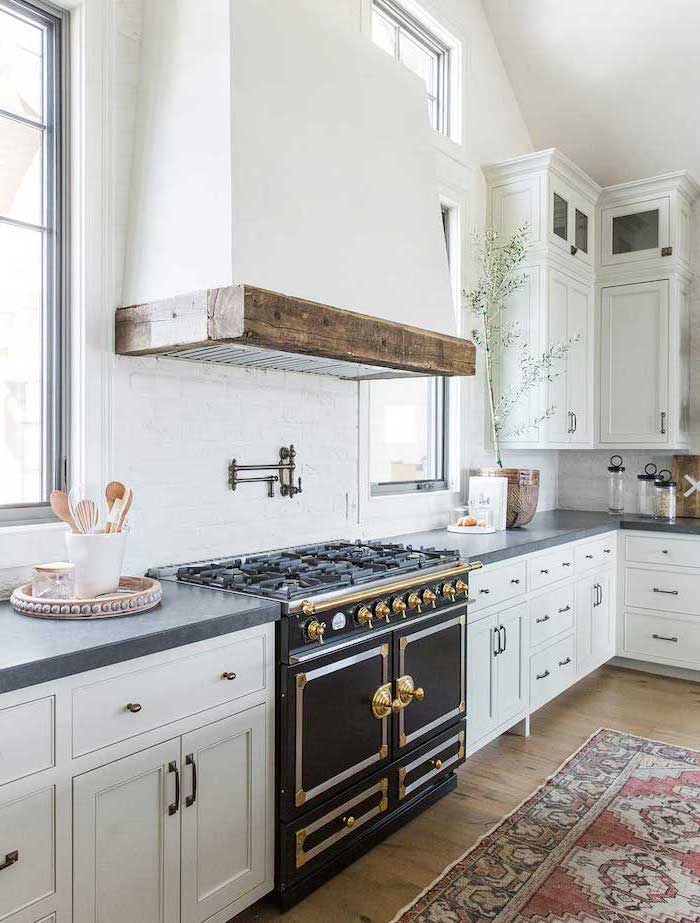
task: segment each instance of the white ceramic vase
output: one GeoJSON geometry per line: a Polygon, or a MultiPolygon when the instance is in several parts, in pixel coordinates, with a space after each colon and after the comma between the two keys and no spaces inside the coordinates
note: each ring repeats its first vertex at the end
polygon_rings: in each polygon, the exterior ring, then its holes
{"type": "Polygon", "coordinates": [[[77,598],[88,599],[117,590],[121,578],[127,532],[111,533],[77,534],[69,532],[65,534],[68,558],[75,566],[75,593],[77,598]]]}

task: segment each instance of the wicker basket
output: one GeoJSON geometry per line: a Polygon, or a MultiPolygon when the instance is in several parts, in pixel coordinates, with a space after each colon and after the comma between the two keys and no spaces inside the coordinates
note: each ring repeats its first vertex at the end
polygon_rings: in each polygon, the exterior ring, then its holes
{"type": "Polygon", "coordinates": [[[526,525],[532,520],[537,508],[539,492],[539,470],[535,469],[493,468],[480,468],[477,474],[482,477],[504,477],[508,479],[508,487],[506,529],[515,528],[526,525]]]}

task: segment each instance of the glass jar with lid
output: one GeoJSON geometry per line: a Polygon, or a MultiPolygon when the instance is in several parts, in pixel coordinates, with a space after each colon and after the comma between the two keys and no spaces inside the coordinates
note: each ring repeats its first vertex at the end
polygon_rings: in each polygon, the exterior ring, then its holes
{"type": "Polygon", "coordinates": [[[33,570],[32,583],[32,597],[60,600],[70,599],[74,596],[75,580],[75,564],[67,562],[55,562],[35,566],[33,570]]]}
{"type": "Polygon", "coordinates": [[[676,517],[677,483],[673,480],[671,471],[664,469],[659,471],[655,483],[655,510],[654,519],[670,522],[674,522],[676,517]]]}
{"type": "Polygon", "coordinates": [[[625,468],[623,465],[623,458],[619,455],[613,455],[610,459],[610,464],[608,468],[609,475],[608,492],[608,512],[612,515],[622,515],[624,511],[624,476],[625,468]]]}
{"type": "Polygon", "coordinates": [[[645,466],[643,473],[637,476],[638,494],[638,515],[651,517],[655,516],[656,500],[655,482],[657,475],[657,465],[650,463],[645,466]]]}

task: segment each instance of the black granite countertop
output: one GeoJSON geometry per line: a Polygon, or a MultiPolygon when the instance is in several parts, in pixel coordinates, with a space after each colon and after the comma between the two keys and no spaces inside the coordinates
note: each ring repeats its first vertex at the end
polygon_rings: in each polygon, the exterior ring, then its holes
{"type": "Polygon", "coordinates": [[[93,621],[37,619],[19,614],[6,602],[0,602],[0,693],[9,691],[226,634],[245,628],[280,620],[280,605],[274,601],[207,588],[189,586],[163,581],[163,601],[158,607],[142,614],[93,621]]]}
{"type": "Polygon", "coordinates": [[[386,540],[412,545],[417,548],[421,546],[456,549],[464,561],[480,560],[483,564],[487,564],[612,531],[619,529],[639,530],[681,534],[700,534],[700,519],[679,519],[674,523],[664,523],[636,515],[612,516],[604,512],[554,510],[536,514],[528,526],[516,529],[489,534],[465,534],[451,533],[443,529],[392,536],[386,540]]]}

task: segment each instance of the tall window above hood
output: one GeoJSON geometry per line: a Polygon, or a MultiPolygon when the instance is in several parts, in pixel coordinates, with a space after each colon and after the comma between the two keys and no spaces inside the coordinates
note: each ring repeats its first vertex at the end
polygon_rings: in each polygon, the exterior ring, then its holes
{"type": "Polygon", "coordinates": [[[445,134],[450,134],[450,47],[433,33],[416,17],[394,0],[372,0],[372,35],[373,41],[419,76],[426,85],[430,123],[434,129],[445,134]]]}

